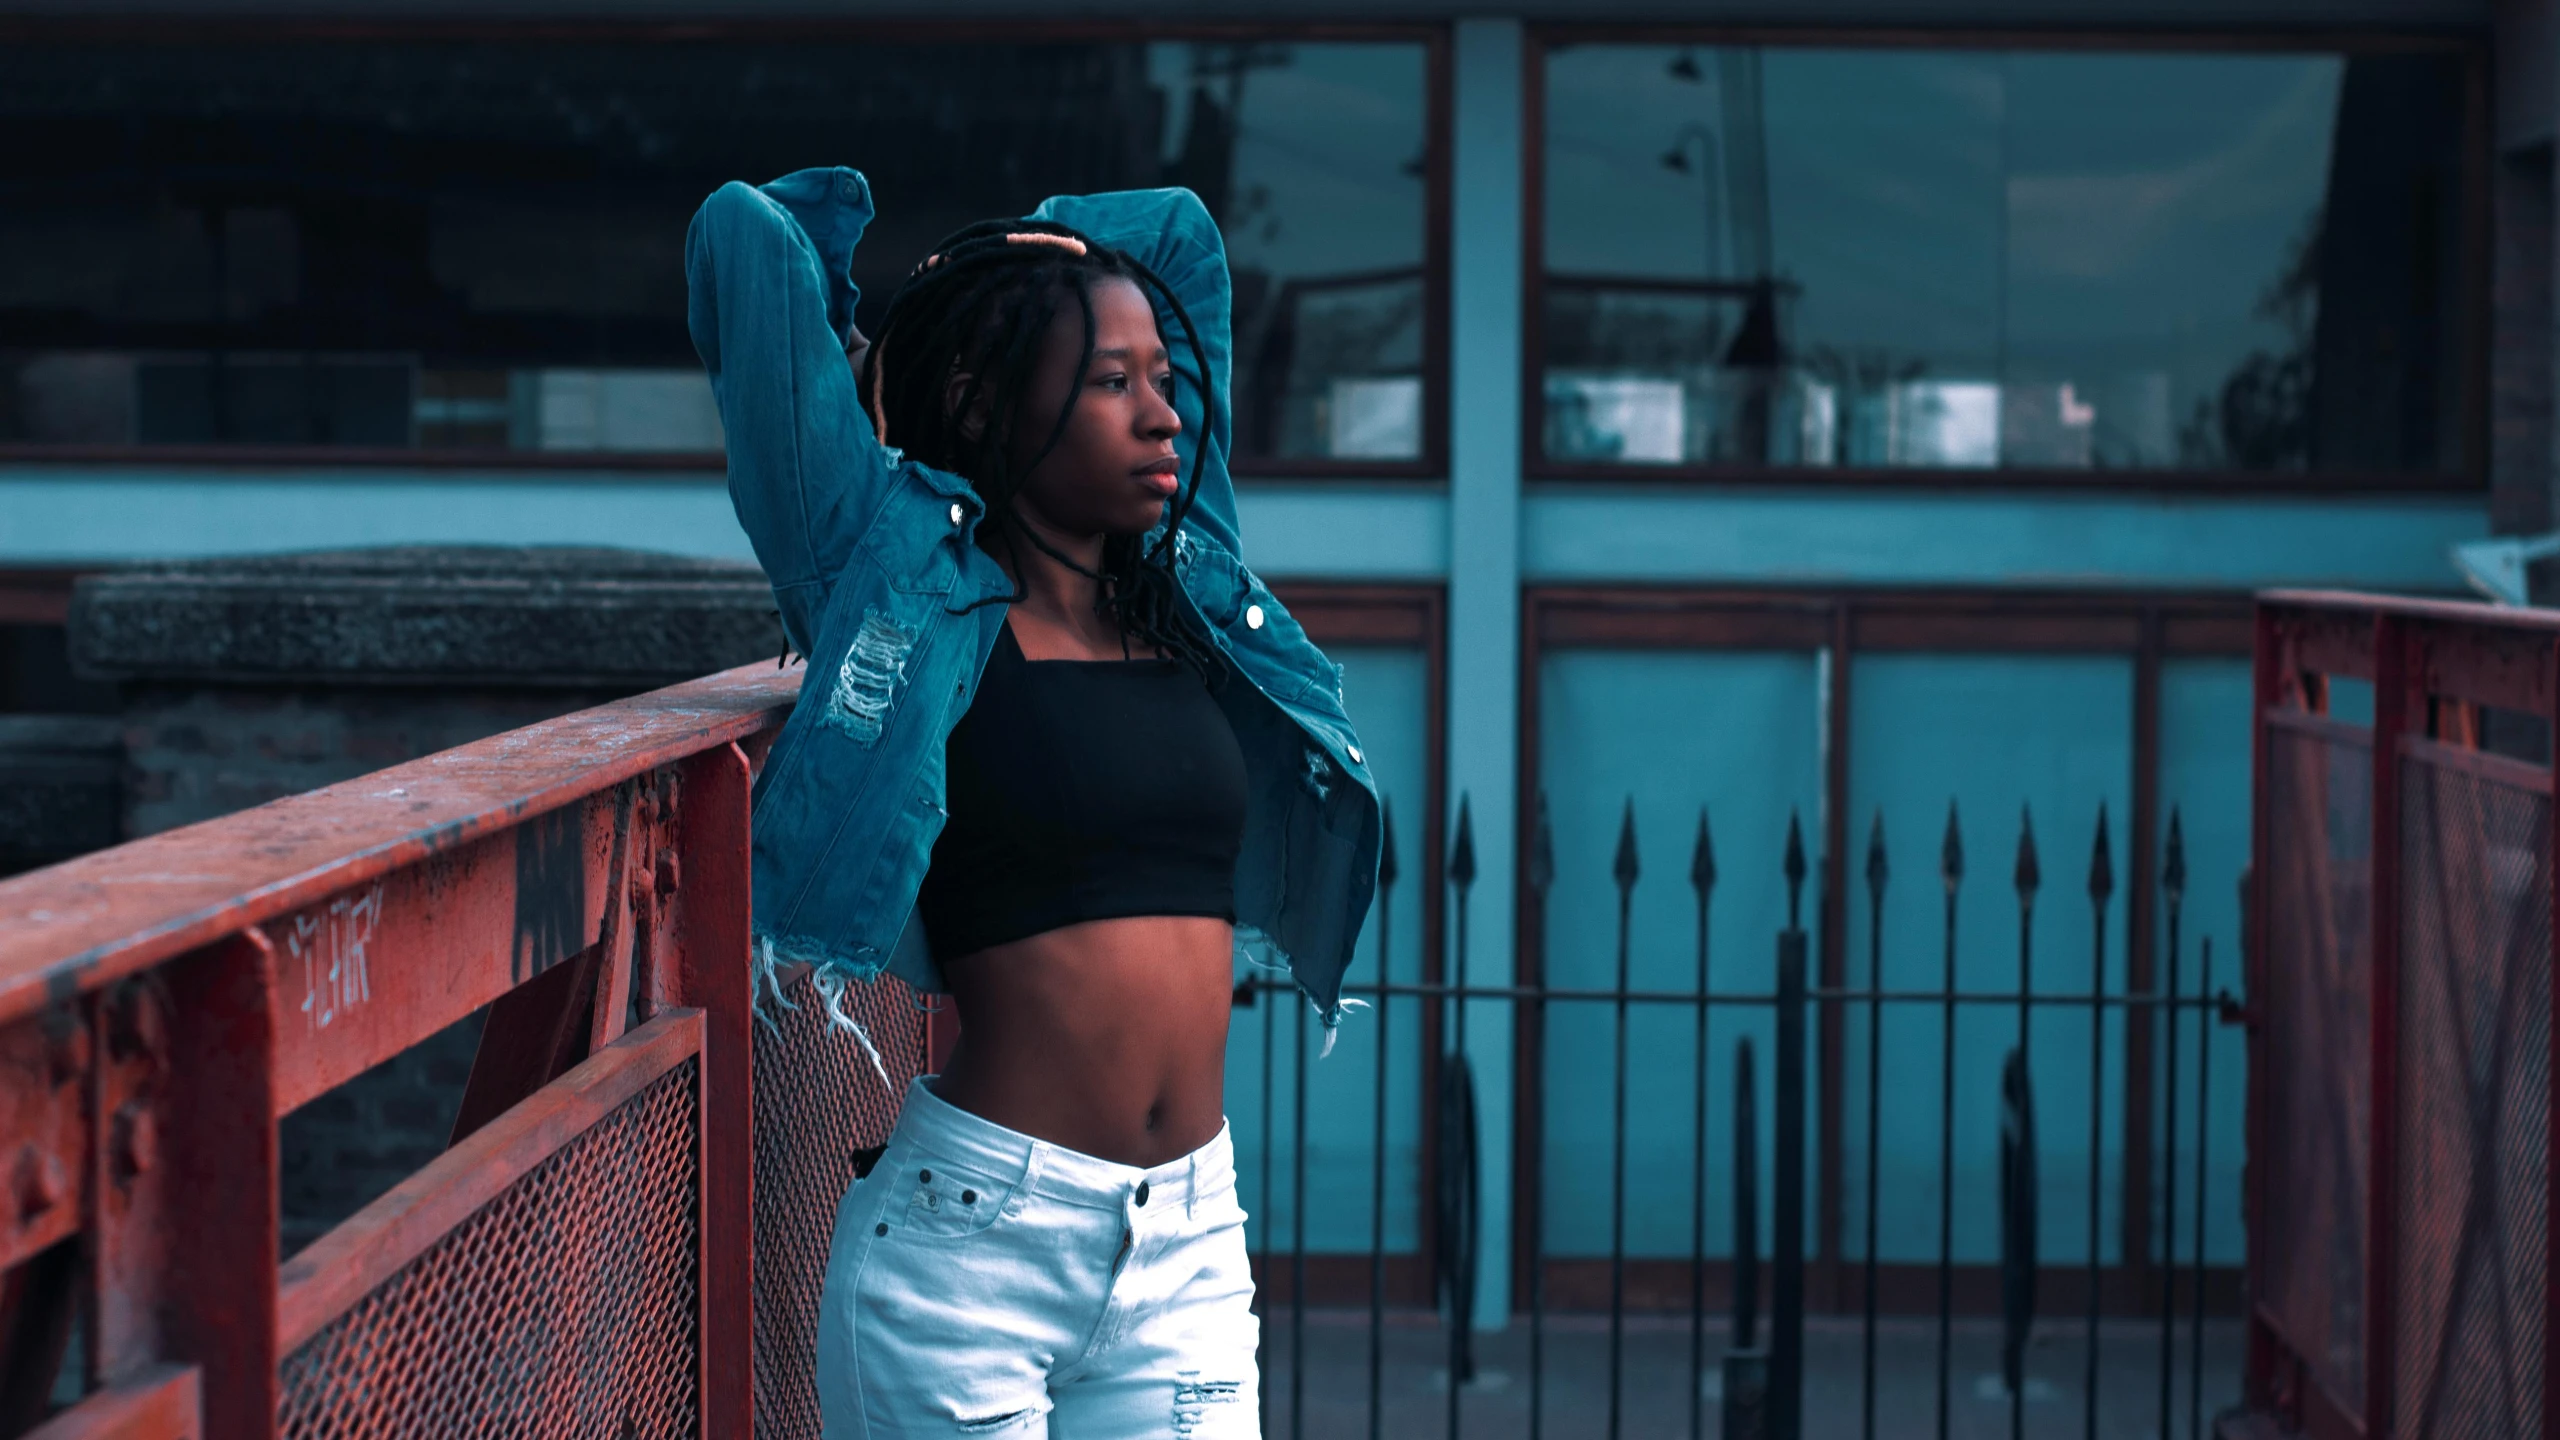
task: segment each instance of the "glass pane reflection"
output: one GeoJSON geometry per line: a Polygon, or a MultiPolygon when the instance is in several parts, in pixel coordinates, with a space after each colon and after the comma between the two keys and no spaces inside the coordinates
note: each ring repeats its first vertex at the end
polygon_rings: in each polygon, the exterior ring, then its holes
{"type": "Polygon", "coordinates": [[[898,282],[938,238],[974,218],[1023,212],[1051,193],[1188,184],[1222,222],[1235,278],[1237,458],[1405,463],[1424,456],[1426,151],[1426,48],[1417,42],[1036,42],[1001,44],[413,40],[190,45],[25,44],[0,52],[0,444],[290,446],[614,454],[717,452],[720,424],[686,335],[682,248],[690,212],[714,185],[829,162],[864,168],[882,209],[856,259],[862,319],[874,325],[898,282]]]}
{"type": "Polygon", "coordinates": [[[1570,45],[1546,53],[1543,338],[1544,454],[1553,461],[1691,465],[2400,472],[2456,469],[2460,62],[2443,55],[2201,54],[1570,45]]]}

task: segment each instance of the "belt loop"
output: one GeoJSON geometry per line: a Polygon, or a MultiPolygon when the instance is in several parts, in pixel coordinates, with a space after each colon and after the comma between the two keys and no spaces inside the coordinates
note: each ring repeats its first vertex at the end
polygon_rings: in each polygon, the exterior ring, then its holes
{"type": "Polygon", "coordinates": [[[1186,1190],[1186,1220],[1196,1219],[1197,1171],[1197,1150],[1189,1158],[1189,1175],[1186,1190]]]}

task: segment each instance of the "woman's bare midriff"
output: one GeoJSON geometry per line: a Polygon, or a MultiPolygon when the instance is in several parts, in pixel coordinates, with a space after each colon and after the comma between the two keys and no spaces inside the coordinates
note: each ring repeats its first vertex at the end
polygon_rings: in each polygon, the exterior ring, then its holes
{"type": "Polygon", "coordinates": [[[1094,920],[999,945],[947,963],[943,974],[956,1002],[961,1034],[934,1089],[941,1098],[997,1124],[1082,1153],[1134,1166],[1153,1166],[1181,1157],[1214,1138],[1223,1122],[1223,1077],[1231,991],[1231,926],[1215,918],[1154,916],[1094,920]]]}

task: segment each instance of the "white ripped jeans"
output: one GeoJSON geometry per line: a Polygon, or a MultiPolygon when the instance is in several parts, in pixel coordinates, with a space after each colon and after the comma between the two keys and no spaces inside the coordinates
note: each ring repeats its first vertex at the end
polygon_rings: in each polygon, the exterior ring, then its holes
{"type": "Polygon", "coordinates": [[[952,1436],[1051,1437],[1055,1440],[1257,1440],[1259,1330],[1228,1129],[1190,1155],[1147,1170],[1098,1159],[1012,1131],[940,1100],[917,1079],[884,1154],[840,1203],[820,1312],[816,1369],[826,1440],[898,1440],[952,1436]]]}

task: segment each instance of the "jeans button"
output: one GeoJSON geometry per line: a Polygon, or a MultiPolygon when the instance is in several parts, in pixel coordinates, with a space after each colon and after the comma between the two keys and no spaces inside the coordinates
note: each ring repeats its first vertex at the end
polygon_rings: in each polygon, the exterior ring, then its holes
{"type": "Polygon", "coordinates": [[[1141,1207],[1145,1206],[1148,1200],[1149,1192],[1149,1183],[1143,1180],[1137,1186],[1135,1194],[1135,1203],[1141,1207]]]}

